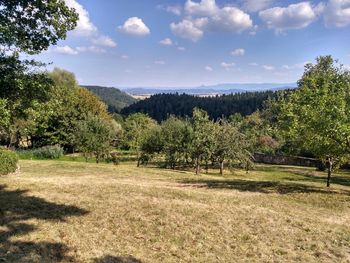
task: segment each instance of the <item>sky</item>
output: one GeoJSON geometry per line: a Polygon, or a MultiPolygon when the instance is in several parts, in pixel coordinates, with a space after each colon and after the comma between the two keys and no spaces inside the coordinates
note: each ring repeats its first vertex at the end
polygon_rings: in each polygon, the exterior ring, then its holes
{"type": "Polygon", "coordinates": [[[50,63],[49,69],[57,67],[74,72],[80,84],[119,87],[189,87],[227,83],[294,83],[301,77],[305,63],[314,62],[316,57],[322,55],[331,55],[350,69],[350,0],[298,1],[280,0],[126,0],[65,0],[67,5],[75,9],[79,15],[78,25],[74,31],[69,32],[66,39],[39,55],[40,60],[50,63]]]}

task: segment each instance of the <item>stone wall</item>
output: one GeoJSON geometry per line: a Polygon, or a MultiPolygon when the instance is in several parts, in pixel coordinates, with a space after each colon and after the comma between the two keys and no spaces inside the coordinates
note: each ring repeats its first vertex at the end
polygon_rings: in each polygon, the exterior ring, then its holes
{"type": "Polygon", "coordinates": [[[255,153],[254,156],[255,162],[260,163],[268,164],[283,165],[293,165],[297,166],[314,167],[322,167],[322,163],[320,160],[312,158],[308,158],[295,156],[272,155],[263,154],[259,153],[255,153]]]}

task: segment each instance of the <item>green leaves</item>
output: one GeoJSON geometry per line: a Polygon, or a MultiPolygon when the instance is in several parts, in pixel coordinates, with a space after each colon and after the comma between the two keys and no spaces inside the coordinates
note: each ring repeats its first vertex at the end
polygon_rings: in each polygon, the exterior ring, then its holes
{"type": "Polygon", "coordinates": [[[349,154],[350,149],[346,139],[350,137],[350,104],[349,100],[350,84],[349,73],[345,71],[329,56],[317,58],[317,63],[307,65],[305,72],[302,78],[298,83],[300,88],[289,95],[291,96],[281,101],[281,111],[279,115],[279,123],[287,139],[293,142],[294,145],[308,150],[316,156],[322,159],[333,157],[339,159],[343,156],[349,154]]]}
{"type": "Polygon", "coordinates": [[[100,160],[108,155],[111,148],[112,141],[116,138],[116,132],[113,128],[111,123],[96,116],[89,114],[85,119],[78,122],[75,129],[74,140],[77,147],[79,151],[83,152],[86,157],[93,154],[96,158],[96,162],[99,162],[100,160]]]}
{"type": "Polygon", "coordinates": [[[0,45],[9,48],[14,48],[19,51],[34,54],[47,49],[49,46],[57,43],[59,39],[65,39],[67,32],[75,28],[78,20],[78,15],[75,10],[67,7],[64,0],[52,0],[48,1],[34,0],[23,0],[19,1],[9,0],[0,0],[0,45]]]}

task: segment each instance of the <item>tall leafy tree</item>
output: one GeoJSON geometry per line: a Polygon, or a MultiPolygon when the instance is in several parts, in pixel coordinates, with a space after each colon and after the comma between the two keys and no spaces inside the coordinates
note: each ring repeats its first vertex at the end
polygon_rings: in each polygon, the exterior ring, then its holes
{"type": "Polygon", "coordinates": [[[329,188],[332,172],[336,166],[341,164],[349,155],[350,151],[350,76],[349,71],[345,70],[333,60],[331,56],[317,57],[317,63],[306,65],[304,74],[298,83],[299,89],[292,93],[285,99],[281,102],[281,109],[279,117],[280,126],[284,132],[286,139],[296,145],[307,149],[316,156],[325,162],[328,168],[327,185],[329,188]]]}
{"type": "Polygon", "coordinates": [[[162,152],[164,153],[165,157],[166,165],[173,169],[180,164],[186,164],[190,163],[191,153],[192,149],[193,131],[190,123],[184,120],[177,118],[171,115],[167,120],[162,123],[161,128],[162,129],[161,134],[164,143],[162,152]]]}
{"type": "Polygon", "coordinates": [[[0,46],[17,49],[17,51],[29,53],[38,53],[43,50],[47,49],[51,45],[57,44],[58,40],[66,38],[66,33],[75,28],[78,19],[78,15],[75,10],[67,7],[64,0],[52,0],[48,1],[36,0],[0,0],[0,46]]]}
{"type": "Polygon", "coordinates": [[[74,141],[76,145],[78,150],[82,152],[87,159],[89,155],[94,155],[96,159],[96,163],[99,163],[101,159],[102,159],[108,155],[111,149],[111,146],[117,135],[117,132],[111,124],[111,123],[96,116],[92,114],[88,114],[85,119],[78,122],[75,128],[74,141]]]}
{"type": "Polygon", "coordinates": [[[223,175],[225,162],[229,162],[231,163],[238,162],[247,168],[252,162],[252,157],[249,151],[249,143],[246,138],[233,124],[228,122],[224,120],[220,120],[222,121],[216,123],[216,128],[214,134],[215,141],[212,154],[215,160],[219,163],[220,169],[220,174],[223,175]]]}
{"type": "Polygon", "coordinates": [[[74,146],[73,142],[75,130],[77,123],[86,119],[88,115],[94,115],[101,119],[111,122],[112,118],[107,111],[107,106],[95,95],[84,88],[79,87],[75,78],[74,74],[64,70],[55,68],[49,75],[54,84],[49,94],[50,98],[48,102],[42,105],[38,111],[38,115],[36,118],[37,128],[32,137],[35,146],[49,145],[58,144],[62,146],[67,150],[73,150],[74,146]]]}
{"type": "Polygon", "coordinates": [[[210,127],[211,122],[207,113],[201,109],[195,108],[193,111],[193,116],[191,120],[193,129],[192,150],[192,154],[195,164],[195,170],[198,175],[200,168],[201,160],[206,156],[207,156],[210,151],[210,147],[213,141],[212,142],[210,127]]]}
{"type": "Polygon", "coordinates": [[[35,116],[34,112],[38,109],[40,103],[45,103],[48,99],[48,95],[51,82],[47,74],[40,69],[44,64],[31,60],[20,60],[19,53],[37,54],[46,49],[51,45],[66,37],[67,32],[75,27],[78,19],[78,15],[75,10],[67,7],[64,0],[41,1],[37,0],[0,0],[0,99],[6,99],[8,103],[7,109],[10,111],[10,124],[5,128],[2,123],[0,128],[5,132],[5,143],[11,146],[12,138],[20,137],[24,130],[28,130],[24,124],[31,118],[31,122],[35,116]]]}
{"type": "Polygon", "coordinates": [[[155,121],[146,115],[141,113],[136,113],[131,115],[125,120],[124,124],[125,132],[124,137],[126,141],[130,148],[131,149],[135,151],[137,156],[137,165],[139,168],[140,164],[141,150],[142,142],[147,130],[151,129],[156,123],[155,121]]]}

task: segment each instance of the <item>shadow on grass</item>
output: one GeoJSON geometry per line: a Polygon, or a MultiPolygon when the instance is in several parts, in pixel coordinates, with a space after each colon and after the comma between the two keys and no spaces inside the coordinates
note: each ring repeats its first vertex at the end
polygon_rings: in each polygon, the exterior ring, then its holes
{"type": "MultiPolygon", "coordinates": [[[[286,171],[291,173],[291,175],[286,178],[286,179],[294,181],[306,181],[311,182],[322,183],[326,184],[326,178],[327,176],[325,172],[324,176],[316,175],[312,172],[293,170],[286,170],[286,171]],[[295,174],[299,176],[300,177],[293,177],[293,174],[295,174]]],[[[331,184],[334,184],[346,186],[350,186],[350,176],[345,176],[337,174],[336,174],[332,176],[331,180],[331,184]]]]}
{"type": "Polygon", "coordinates": [[[66,255],[69,249],[63,244],[59,243],[41,242],[37,243],[33,242],[13,241],[14,238],[20,238],[21,235],[29,234],[37,229],[29,223],[23,221],[33,219],[55,221],[64,221],[67,216],[81,216],[89,212],[74,206],[70,206],[52,203],[41,198],[28,196],[25,194],[29,191],[21,190],[10,191],[6,189],[6,186],[0,184],[0,262],[51,262],[70,261],[74,260],[66,255]]]}
{"type": "Polygon", "coordinates": [[[238,179],[218,180],[212,179],[214,180],[186,180],[178,181],[182,184],[194,187],[214,189],[232,189],[244,192],[248,192],[271,193],[285,194],[296,193],[316,193],[333,194],[337,194],[350,195],[350,191],[344,190],[341,191],[337,190],[323,188],[304,184],[293,183],[273,181],[258,181],[238,179]]]}
{"type": "Polygon", "coordinates": [[[124,257],[106,256],[100,259],[96,259],[95,258],[94,263],[142,263],[141,261],[131,256],[124,257]]]}

